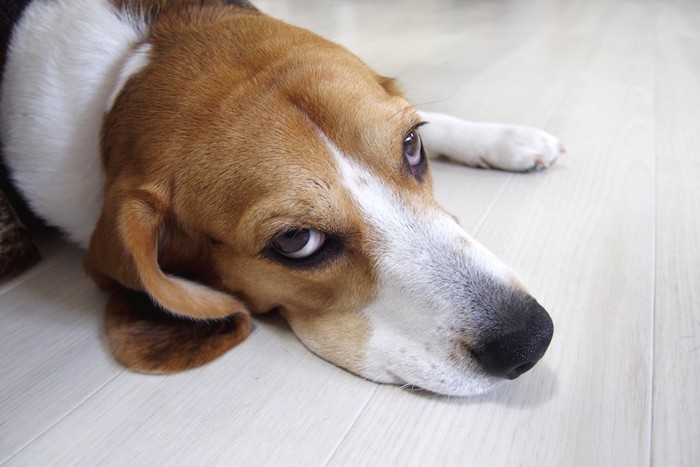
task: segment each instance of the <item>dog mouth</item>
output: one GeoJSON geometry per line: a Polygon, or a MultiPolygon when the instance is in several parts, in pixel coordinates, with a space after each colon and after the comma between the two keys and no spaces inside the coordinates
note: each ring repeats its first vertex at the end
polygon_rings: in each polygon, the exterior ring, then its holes
{"type": "Polygon", "coordinates": [[[466,330],[454,331],[458,336],[451,339],[452,343],[445,346],[420,344],[413,348],[413,353],[392,359],[383,377],[369,378],[380,382],[397,385],[412,392],[417,390],[446,396],[472,396],[485,393],[501,383],[517,378],[536,366],[546,352],[552,339],[554,326],[549,314],[534,298],[528,296],[517,309],[505,314],[478,333],[479,339],[467,337],[473,333],[466,330]]]}
{"type": "Polygon", "coordinates": [[[476,396],[490,392],[496,386],[507,381],[506,379],[490,376],[481,371],[466,370],[462,368],[442,368],[438,367],[432,369],[435,373],[425,374],[417,374],[403,375],[399,373],[387,372],[388,377],[376,382],[394,385],[401,389],[411,392],[423,393],[427,395],[453,397],[467,397],[476,396]]]}

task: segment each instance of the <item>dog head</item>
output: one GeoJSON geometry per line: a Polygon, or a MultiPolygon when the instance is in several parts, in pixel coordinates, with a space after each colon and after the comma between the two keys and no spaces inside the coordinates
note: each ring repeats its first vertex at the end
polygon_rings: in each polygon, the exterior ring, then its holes
{"type": "Polygon", "coordinates": [[[100,284],[114,283],[147,293],[155,305],[177,315],[198,320],[197,326],[233,315],[239,325],[235,338],[221,340],[221,325],[212,333],[198,331],[194,337],[166,331],[158,336],[147,320],[124,331],[119,325],[132,310],[123,300],[112,307],[111,345],[118,359],[134,369],[166,372],[202,363],[243,339],[248,328],[248,314],[279,310],[301,341],[316,354],[363,377],[380,382],[415,385],[438,393],[460,395],[482,392],[504,378],[514,378],[531,367],[543,354],[552,336],[552,323],[544,309],[526,292],[513,272],[467,235],[431,195],[431,177],[420,135],[421,119],[390,79],[380,77],[344,49],[309,33],[257,14],[227,16],[187,30],[163,19],[139,50],[143,62],[124,83],[105,119],[102,154],[107,178],[103,212],[92,238],[85,267],[100,284]]]}

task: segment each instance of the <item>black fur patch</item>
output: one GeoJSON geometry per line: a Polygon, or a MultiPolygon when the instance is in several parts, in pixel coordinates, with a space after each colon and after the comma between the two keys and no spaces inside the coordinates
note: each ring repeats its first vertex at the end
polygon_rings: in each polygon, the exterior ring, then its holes
{"type": "Polygon", "coordinates": [[[256,7],[252,4],[246,0],[224,0],[224,4],[235,6],[240,8],[249,9],[253,10],[258,11],[256,7]]]}
{"type": "MultiPolygon", "coordinates": [[[[2,80],[7,52],[11,38],[12,30],[26,8],[33,0],[0,0],[0,81],[2,80]]],[[[27,204],[11,183],[10,178],[4,163],[4,158],[2,152],[3,143],[0,140],[0,191],[6,196],[20,220],[29,228],[34,228],[44,226],[43,222],[32,213],[27,204]]]]}

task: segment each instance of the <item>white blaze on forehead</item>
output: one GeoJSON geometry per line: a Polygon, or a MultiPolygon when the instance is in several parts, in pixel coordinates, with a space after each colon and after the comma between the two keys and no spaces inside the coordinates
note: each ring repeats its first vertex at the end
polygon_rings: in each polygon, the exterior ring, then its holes
{"type": "Polygon", "coordinates": [[[469,302],[466,290],[485,276],[506,284],[513,273],[493,255],[467,235],[451,216],[429,199],[408,195],[402,196],[366,168],[348,158],[329,142],[344,184],[360,211],[369,231],[366,247],[378,275],[378,296],[363,312],[367,316],[372,333],[367,345],[363,376],[381,382],[413,384],[439,393],[461,395],[479,393],[493,386],[495,379],[483,374],[476,363],[453,357],[458,336],[456,329],[470,326],[469,302]]]}
{"type": "Polygon", "coordinates": [[[492,277],[509,278],[512,271],[464,231],[451,216],[438,206],[431,198],[415,196],[410,194],[402,196],[366,168],[350,160],[329,142],[330,147],[341,173],[342,180],[362,214],[369,228],[368,248],[383,279],[401,279],[401,286],[411,291],[413,285],[421,288],[420,295],[425,296],[427,291],[435,294],[426,298],[449,306],[454,304],[445,295],[446,287],[456,282],[445,277],[446,273],[458,274],[464,277],[471,271],[479,271],[492,277]],[[442,283],[425,280],[429,273],[446,280],[442,283]]]}

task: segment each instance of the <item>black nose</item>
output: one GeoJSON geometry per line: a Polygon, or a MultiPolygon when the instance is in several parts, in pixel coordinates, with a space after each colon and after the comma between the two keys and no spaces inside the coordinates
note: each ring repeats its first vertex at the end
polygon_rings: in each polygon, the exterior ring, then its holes
{"type": "Polygon", "coordinates": [[[472,353],[486,371],[492,375],[513,379],[532,368],[544,354],[552,338],[553,332],[553,324],[549,315],[543,307],[532,298],[516,312],[507,313],[508,317],[504,322],[500,322],[494,327],[498,330],[489,336],[478,348],[472,349],[472,353]]]}

